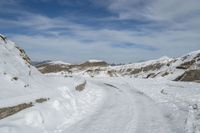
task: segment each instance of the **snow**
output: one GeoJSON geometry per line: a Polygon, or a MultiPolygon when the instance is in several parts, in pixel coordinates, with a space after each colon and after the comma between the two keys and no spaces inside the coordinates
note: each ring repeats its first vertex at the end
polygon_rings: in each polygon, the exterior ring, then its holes
{"type": "MultiPolygon", "coordinates": [[[[72,64],[72,68],[69,68],[69,71],[65,71],[48,73],[47,75],[62,75],[66,77],[73,77],[78,75],[82,75],[84,77],[127,77],[148,78],[159,78],[157,79],[165,78],[169,80],[174,80],[178,77],[185,73],[188,70],[195,69],[199,69],[200,67],[200,61],[198,56],[200,55],[200,50],[197,51],[193,52],[192,52],[186,55],[173,59],[166,56],[164,56],[158,59],[142,62],[137,63],[129,64],[114,66],[108,66],[100,67],[102,66],[86,67],[81,67],[73,66],[72,64]],[[195,63],[190,65],[188,69],[183,69],[179,66],[184,63],[188,64],[188,62],[194,62],[194,58],[195,59],[195,63]]],[[[96,61],[102,61],[100,60],[94,60],[94,63],[96,61]]],[[[38,69],[43,69],[42,67],[38,69]]]]}
{"type": "MultiPolygon", "coordinates": [[[[19,104],[32,102],[35,103],[33,107],[26,109],[6,118],[0,120],[0,133],[66,133],[70,132],[75,133],[200,133],[200,113],[199,109],[200,103],[200,84],[187,82],[175,82],[171,81],[167,78],[145,79],[122,77],[106,77],[105,71],[99,73],[99,77],[90,78],[87,74],[83,77],[81,73],[77,72],[75,77],[70,78],[64,77],[59,73],[43,75],[36,69],[25,62],[21,57],[19,51],[16,47],[15,43],[8,40],[7,43],[0,41],[0,99],[0,108],[12,106],[19,104]],[[86,82],[85,90],[80,91],[76,91],[75,86],[86,82]],[[51,98],[48,101],[40,104],[34,102],[38,98],[51,98]],[[18,80],[13,80],[13,77],[18,77],[18,80]]],[[[164,58],[143,63],[139,63],[135,66],[145,65],[157,62],[167,62],[171,60],[165,57],[164,58]]]]}
{"type": "Polygon", "coordinates": [[[47,63],[52,64],[57,64],[66,65],[70,65],[72,64],[68,63],[62,61],[52,61],[47,63]]]}
{"type": "Polygon", "coordinates": [[[86,82],[85,78],[79,75],[78,74],[75,78],[74,76],[74,88],[79,85],[83,84],[87,83],[86,82]]]}
{"type": "Polygon", "coordinates": [[[196,55],[200,53],[200,50],[196,50],[196,51],[191,52],[187,55],[196,55]]]}
{"type": "Polygon", "coordinates": [[[173,59],[166,56],[164,56],[160,58],[155,60],[151,60],[143,62],[130,64],[126,65],[116,66],[113,67],[118,68],[119,68],[123,66],[123,68],[128,68],[126,67],[131,68],[139,68],[143,66],[146,66],[151,64],[160,63],[167,63],[173,60],[173,59]]]}
{"type": "Polygon", "coordinates": [[[17,132],[21,133],[26,132],[36,132],[40,133],[49,132],[59,132],[65,128],[78,121],[82,119],[98,108],[98,105],[101,104],[101,100],[104,92],[101,90],[95,90],[99,87],[91,86],[81,92],[77,92],[74,88],[75,80],[62,77],[50,76],[45,76],[41,74],[33,67],[28,65],[21,57],[19,51],[16,47],[15,43],[9,41],[5,43],[1,41],[0,50],[0,89],[1,93],[0,98],[0,108],[5,107],[14,106],[18,104],[25,103],[33,102],[34,106],[4,119],[0,120],[0,132],[3,133],[17,132]],[[41,104],[35,104],[34,101],[39,98],[51,98],[48,102],[41,104]],[[17,80],[13,80],[13,77],[17,77],[17,80]]]}
{"type": "MultiPolygon", "coordinates": [[[[61,80],[57,83],[55,82],[53,77],[48,77],[48,81],[51,82],[47,84],[52,84],[52,87],[56,88],[48,88],[49,91],[43,92],[43,90],[35,94],[39,97],[48,97],[51,99],[48,102],[40,105],[36,105],[33,107],[18,113],[15,115],[4,119],[0,121],[0,130],[5,127],[2,125],[10,125],[7,127],[11,130],[15,130],[15,132],[29,132],[30,129],[34,129],[33,132],[36,131],[39,133],[48,132],[55,132],[60,131],[66,128],[76,122],[79,121],[96,110],[101,102],[103,98],[103,90],[93,90],[99,87],[90,88],[89,87],[81,92],[75,92],[73,85],[74,85],[73,80],[65,79],[61,77],[55,78],[61,80]],[[13,124],[15,128],[16,127],[24,128],[25,125],[28,128],[18,130],[13,128],[13,124]],[[70,87],[69,89],[65,84],[70,87]]],[[[23,100],[19,102],[31,102],[25,98],[22,98],[23,100]]],[[[29,98],[29,95],[25,96],[29,98]]],[[[44,87],[40,89],[45,89],[44,87]]],[[[16,97],[19,99],[21,97],[16,97]]]]}
{"type": "Polygon", "coordinates": [[[88,59],[88,62],[93,63],[100,62],[104,62],[101,60],[90,59],[89,61],[88,59]]]}
{"type": "Polygon", "coordinates": [[[163,79],[164,80],[149,79],[117,78],[84,78],[87,82],[87,88],[82,92],[76,92],[73,87],[76,82],[84,81],[83,79],[77,80],[78,79],[49,76],[48,78],[57,79],[58,83],[54,83],[54,87],[58,84],[62,86],[56,88],[50,97],[52,99],[45,104],[37,105],[0,121],[0,130],[7,132],[8,128],[17,132],[29,132],[30,128],[34,132],[36,131],[40,133],[49,132],[59,132],[88,133],[92,132],[99,133],[105,133],[116,132],[114,133],[129,132],[144,133],[148,132],[177,133],[184,133],[182,132],[197,130],[194,126],[195,124],[198,128],[199,121],[198,116],[199,112],[190,107],[193,105],[200,103],[199,97],[200,95],[200,85],[195,83],[186,83],[174,82],[163,79]],[[67,87],[63,85],[64,81],[67,85],[67,87]],[[164,93],[160,92],[164,89],[164,93]],[[183,122],[187,119],[187,123],[183,122]]]}
{"type": "Polygon", "coordinates": [[[190,106],[197,103],[199,107],[200,86],[199,84],[191,83],[178,83],[166,80],[157,80],[153,79],[151,80],[127,78],[94,78],[92,79],[88,78],[87,81],[97,85],[101,87],[106,93],[103,104],[100,109],[91,116],[82,120],[82,121],[75,124],[64,130],[64,132],[83,133],[91,133],[95,131],[95,133],[106,133],[113,132],[118,133],[124,132],[149,133],[153,132],[170,133],[182,133],[187,131],[186,129],[199,131],[199,127],[198,123],[199,121],[198,116],[199,112],[192,115],[189,113],[194,111],[190,106]],[[184,120],[189,120],[191,124],[186,124],[184,120]],[[164,93],[160,93],[164,88],[164,93]],[[194,124],[198,129],[194,128],[194,124]]]}

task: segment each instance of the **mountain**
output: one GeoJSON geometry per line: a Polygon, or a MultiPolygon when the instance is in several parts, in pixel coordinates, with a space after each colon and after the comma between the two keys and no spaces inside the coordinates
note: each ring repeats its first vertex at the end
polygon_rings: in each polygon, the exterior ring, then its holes
{"type": "Polygon", "coordinates": [[[41,73],[45,74],[46,73],[57,73],[61,72],[62,73],[66,73],[70,74],[76,72],[82,71],[89,68],[103,67],[107,67],[108,65],[105,61],[97,60],[90,60],[83,63],[79,64],[73,64],[67,63],[60,61],[53,61],[40,63],[36,65],[35,65],[41,73]]]}
{"type": "Polygon", "coordinates": [[[71,77],[76,75],[80,75],[87,77],[117,77],[121,76],[126,77],[147,78],[159,78],[163,77],[171,80],[180,81],[196,81],[200,80],[200,79],[198,75],[200,67],[200,50],[198,51],[192,52],[178,58],[172,59],[173,58],[164,57],[158,58],[160,59],[153,60],[137,63],[122,65],[112,66],[105,62],[106,61],[96,60],[91,60],[84,62],[86,63],[78,64],[58,63],[54,62],[54,63],[47,62],[36,66],[40,72],[47,74],[61,74],[67,77],[69,76],[71,77]],[[185,76],[187,75],[193,75],[191,76],[185,76]]]}
{"type": "Polygon", "coordinates": [[[30,58],[26,55],[25,51],[19,47],[13,42],[9,40],[0,40],[0,82],[1,86],[4,86],[3,88],[1,87],[0,90],[2,95],[0,96],[1,98],[5,97],[10,98],[8,97],[21,96],[30,92],[30,90],[34,88],[35,92],[36,91],[40,90],[40,88],[44,88],[40,85],[36,85],[36,81],[33,79],[37,76],[42,76],[40,72],[34,67],[30,64],[31,62],[30,58]]]}

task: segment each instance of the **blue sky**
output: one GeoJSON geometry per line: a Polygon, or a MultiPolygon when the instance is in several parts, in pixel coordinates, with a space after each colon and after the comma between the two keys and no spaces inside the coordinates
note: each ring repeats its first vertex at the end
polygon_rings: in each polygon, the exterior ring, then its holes
{"type": "Polygon", "coordinates": [[[186,53],[200,49],[200,0],[135,0],[0,0],[0,33],[7,35],[12,40],[25,49],[30,57],[35,61],[50,60],[61,60],[74,63],[81,62],[90,59],[101,59],[109,62],[124,63],[158,58],[162,56],[176,57],[186,53]]]}

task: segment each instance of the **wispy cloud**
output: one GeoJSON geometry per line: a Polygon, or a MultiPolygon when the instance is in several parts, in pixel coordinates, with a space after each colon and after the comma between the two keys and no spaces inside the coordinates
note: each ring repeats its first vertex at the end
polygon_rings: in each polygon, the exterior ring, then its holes
{"type": "Polygon", "coordinates": [[[123,48],[128,49],[126,48],[131,49],[131,48],[138,49],[142,49],[152,51],[154,51],[159,50],[155,47],[141,44],[127,43],[121,43],[123,44],[117,43],[119,44],[113,44],[112,46],[115,48],[123,48]]]}

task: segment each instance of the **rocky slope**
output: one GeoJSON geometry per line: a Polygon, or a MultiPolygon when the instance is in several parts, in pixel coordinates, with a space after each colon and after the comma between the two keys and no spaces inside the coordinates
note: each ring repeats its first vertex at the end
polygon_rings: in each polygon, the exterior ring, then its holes
{"type": "Polygon", "coordinates": [[[88,77],[116,77],[120,76],[127,77],[151,78],[157,78],[164,77],[172,80],[181,81],[198,81],[199,79],[199,75],[195,74],[190,74],[200,70],[200,51],[195,51],[181,57],[173,59],[171,58],[165,57],[159,58],[161,59],[147,61],[145,62],[129,64],[126,65],[112,66],[103,61],[88,61],[82,64],[75,64],[55,63],[47,62],[36,66],[42,73],[55,74],[62,74],[67,77],[69,76],[82,75],[88,77]],[[184,77],[183,76],[186,78],[181,78],[179,77],[184,77]],[[187,75],[192,75],[190,76],[186,76],[187,75]]]}
{"type": "Polygon", "coordinates": [[[86,70],[86,73],[90,73],[88,72],[94,68],[101,68],[108,67],[108,65],[105,61],[95,60],[90,60],[88,61],[87,61],[81,64],[71,64],[60,61],[52,61],[41,63],[35,65],[41,73],[45,74],[46,73],[56,73],[61,72],[63,74],[67,75],[71,75],[75,72],[82,72],[86,70]]]}

